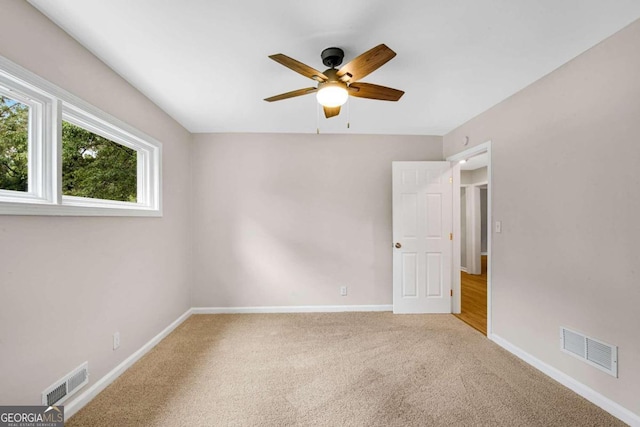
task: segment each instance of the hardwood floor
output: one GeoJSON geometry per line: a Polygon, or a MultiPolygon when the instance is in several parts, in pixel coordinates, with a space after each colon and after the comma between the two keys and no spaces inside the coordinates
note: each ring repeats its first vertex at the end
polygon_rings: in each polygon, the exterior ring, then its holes
{"type": "Polygon", "coordinates": [[[482,256],[482,275],[471,275],[461,271],[461,313],[454,315],[474,328],[486,335],[487,333],[487,256],[482,256]]]}

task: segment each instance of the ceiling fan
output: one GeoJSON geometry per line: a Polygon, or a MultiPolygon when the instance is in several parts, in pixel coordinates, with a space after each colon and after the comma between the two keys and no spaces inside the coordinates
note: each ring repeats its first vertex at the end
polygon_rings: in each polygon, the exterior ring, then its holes
{"type": "Polygon", "coordinates": [[[390,101],[398,101],[403,95],[404,91],[369,83],[360,82],[358,81],[383,65],[396,56],[395,52],[382,43],[357,57],[336,71],[336,67],[343,62],[344,54],[342,49],[335,47],[330,47],[321,52],[322,63],[330,68],[322,72],[300,62],[283,54],[276,54],[268,57],[302,75],[318,82],[317,87],[309,87],[273,96],[265,99],[265,101],[272,102],[309,94],[316,93],[318,102],[323,106],[325,117],[329,118],[339,115],[341,106],[347,101],[349,95],[362,98],[390,101]]]}

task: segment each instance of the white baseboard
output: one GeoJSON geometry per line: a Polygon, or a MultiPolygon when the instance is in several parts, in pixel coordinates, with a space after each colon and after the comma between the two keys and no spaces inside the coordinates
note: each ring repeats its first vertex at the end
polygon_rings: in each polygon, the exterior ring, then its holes
{"type": "Polygon", "coordinates": [[[461,265],[460,269],[461,271],[467,273],[467,269],[466,267],[462,267],[461,265]]]}
{"type": "Polygon", "coordinates": [[[606,397],[561,371],[547,364],[495,334],[492,334],[490,338],[497,344],[550,377],[619,419],[633,427],[640,427],[640,415],[634,413],[606,397]]]}
{"type": "Polygon", "coordinates": [[[393,305],[319,305],[317,306],[273,306],[251,307],[192,307],[192,314],[222,314],[245,313],[311,313],[334,312],[369,312],[392,311],[393,305]]]}
{"type": "Polygon", "coordinates": [[[488,252],[481,252],[481,256],[488,256],[488,252]]]}
{"type": "Polygon", "coordinates": [[[90,386],[87,390],[83,392],[75,399],[68,404],[64,405],[65,419],[68,419],[76,413],[116,379],[125,371],[155,346],[178,326],[188,318],[192,314],[192,309],[189,309],[157,335],[108,373],[90,386]]]}

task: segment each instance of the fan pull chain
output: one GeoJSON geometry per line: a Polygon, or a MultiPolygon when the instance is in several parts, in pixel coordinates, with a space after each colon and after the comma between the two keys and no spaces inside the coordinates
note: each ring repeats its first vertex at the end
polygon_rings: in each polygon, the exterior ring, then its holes
{"type": "Polygon", "coordinates": [[[316,116],[317,122],[317,134],[320,134],[319,123],[319,115],[320,105],[317,101],[316,104],[317,109],[316,107],[317,112],[316,116]]]}
{"type": "Polygon", "coordinates": [[[350,100],[348,97],[347,102],[347,129],[350,129],[350,100]]]}

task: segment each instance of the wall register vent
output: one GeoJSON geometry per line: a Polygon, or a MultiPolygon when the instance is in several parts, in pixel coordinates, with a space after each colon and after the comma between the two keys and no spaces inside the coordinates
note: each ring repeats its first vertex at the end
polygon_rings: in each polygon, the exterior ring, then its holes
{"type": "Polygon", "coordinates": [[[62,403],[88,383],[88,362],[84,362],[84,363],[59,380],[57,381],[42,392],[42,404],[49,406],[62,403]]]}
{"type": "Polygon", "coordinates": [[[566,328],[561,327],[560,332],[561,350],[576,357],[601,370],[615,377],[618,377],[617,360],[617,347],[603,342],[566,328]]]}

